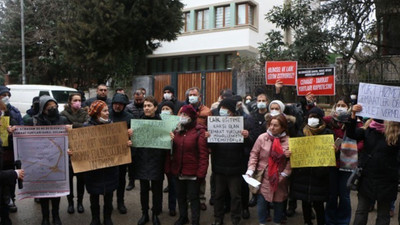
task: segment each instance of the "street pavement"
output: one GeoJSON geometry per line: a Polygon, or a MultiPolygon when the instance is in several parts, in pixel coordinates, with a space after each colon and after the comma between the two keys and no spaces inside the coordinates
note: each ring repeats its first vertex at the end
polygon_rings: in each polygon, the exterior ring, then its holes
{"type": "MultiPolygon", "coordinates": [[[[112,216],[113,221],[115,225],[136,225],[141,215],[139,181],[136,181],[136,188],[130,191],[126,191],[125,200],[126,206],[128,210],[128,214],[121,215],[116,208],[116,196],[114,196],[114,210],[112,216]]],[[[14,225],[41,225],[41,213],[40,204],[35,203],[33,199],[25,199],[17,202],[18,212],[11,214],[11,218],[14,225]]],[[[89,225],[91,220],[89,195],[85,192],[84,201],[85,213],[80,214],[75,210],[75,214],[67,214],[67,198],[62,196],[60,208],[60,215],[63,225],[89,225]]],[[[177,209],[177,216],[171,218],[168,214],[168,194],[164,192],[163,199],[163,212],[159,217],[162,225],[173,225],[178,218],[179,213],[177,209]]],[[[207,184],[207,210],[201,212],[201,217],[200,224],[205,224],[210,225],[213,221],[213,207],[208,204],[209,196],[209,181],[207,184]]],[[[298,207],[294,216],[289,218],[287,224],[290,225],[297,225],[304,224],[301,211],[301,202],[298,200],[298,207]]],[[[243,225],[258,225],[256,206],[250,209],[251,218],[247,220],[242,220],[240,224],[243,225]]],[[[357,202],[356,192],[352,192],[351,196],[352,206],[352,216],[353,218],[357,202]]],[[[398,213],[398,203],[396,202],[395,214],[391,221],[390,225],[398,225],[397,219],[398,213]]],[[[374,210],[369,215],[368,225],[375,224],[376,210],[374,210]]],[[[225,224],[231,224],[230,215],[226,213],[225,218],[225,224]]],[[[166,179],[164,181],[164,188],[167,184],[166,179]]],[[[312,223],[316,224],[315,219],[312,223]]],[[[152,225],[151,221],[147,224],[152,225]]],[[[101,207],[103,204],[101,198],[101,207]]],[[[270,222],[266,224],[273,224],[270,222]]],[[[207,180],[209,180],[209,174],[207,180]]]]}

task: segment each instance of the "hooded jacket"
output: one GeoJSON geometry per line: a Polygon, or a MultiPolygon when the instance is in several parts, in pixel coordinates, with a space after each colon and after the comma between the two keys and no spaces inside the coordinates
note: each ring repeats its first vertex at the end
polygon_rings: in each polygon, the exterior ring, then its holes
{"type": "Polygon", "coordinates": [[[33,126],[40,125],[61,125],[68,124],[68,120],[64,116],[60,115],[53,119],[51,119],[46,115],[43,112],[45,105],[50,101],[57,103],[55,99],[51,97],[46,95],[47,96],[41,96],[39,100],[39,112],[38,114],[34,116],[29,120],[27,125],[33,126]]]}
{"type": "Polygon", "coordinates": [[[81,108],[76,112],[74,113],[69,105],[65,105],[64,109],[61,113],[62,116],[65,116],[68,122],[68,123],[73,125],[73,128],[76,128],[83,127],[84,123],[89,121],[90,118],[86,110],[85,110],[81,108]]]}

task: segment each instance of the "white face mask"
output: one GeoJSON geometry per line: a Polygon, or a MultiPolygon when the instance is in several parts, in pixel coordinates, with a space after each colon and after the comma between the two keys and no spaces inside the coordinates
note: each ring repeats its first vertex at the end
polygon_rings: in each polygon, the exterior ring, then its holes
{"type": "Polygon", "coordinates": [[[161,114],[170,115],[171,115],[171,112],[168,110],[163,110],[162,109],[161,114]]]}
{"type": "Polygon", "coordinates": [[[219,112],[220,116],[229,116],[229,113],[227,109],[220,109],[219,112]]]}
{"type": "Polygon", "coordinates": [[[99,117],[99,122],[102,123],[106,123],[110,121],[107,119],[105,119],[101,117],[99,117]]]}
{"type": "Polygon", "coordinates": [[[271,116],[276,116],[280,114],[280,111],[276,110],[271,110],[270,113],[271,116]]]}
{"type": "Polygon", "coordinates": [[[257,102],[257,108],[260,109],[265,109],[267,107],[266,102],[257,102]]]}
{"type": "Polygon", "coordinates": [[[354,100],[357,98],[357,95],[350,95],[350,97],[353,101],[354,100]]]}
{"type": "Polygon", "coordinates": [[[343,107],[336,107],[336,111],[338,114],[345,113],[347,112],[347,108],[343,107]]]}
{"type": "Polygon", "coordinates": [[[191,119],[188,117],[184,116],[180,116],[180,123],[183,124],[187,124],[191,122],[191,119]]]}
{"type": "Polygon", "coordinates": [[[163,95],[165,100],[171,100],[172,98],[172,93],[164,93],[164,95],[163,95]]]}
{"type": "Polygon", "coordinates": [[[189,96],[189,102],[190,104],[194,104],[198,103],[198,98],[200,97],[196,96],[189,96]]]}
{"type": "Polygon", "coordinates": [[[317,127],[319,124],[319,119],[317,118],[308,118],[308,125],[311,127],[317,127]]]}
{"type": "Polygon", "coordinates": [[[10,104],[9,103],[9,101],[10,97],[8,96],[6,96],[2,98],[3,103],[6,105],[10,104]]]}
{"type": "Polygon", "coordinates": [[[245,104],[248,104],[252,101],[248,99],[247,99],[245,102],[245,104]]]}

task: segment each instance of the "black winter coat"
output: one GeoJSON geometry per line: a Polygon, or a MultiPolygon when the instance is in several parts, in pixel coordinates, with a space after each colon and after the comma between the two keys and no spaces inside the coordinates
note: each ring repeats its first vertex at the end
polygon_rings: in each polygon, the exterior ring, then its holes
{"type": "MultiPolygon", "coordinates": [[[[86,188],[89,194],[93,194],[104,195],[104,194],[112,192],[117,189],[118,185],[119,170],[117,165],[113,167],[111,167],[99,169],[91,171],[85,172],[85,182],[86,188]]],[[[91,126],[102,125],[99,123],[93,119],[92,119],[84,126],[91,126]]]]}
{"type": "MultiPolygon", "coordinates": [[[[143,148],[135,148],[134,159],[134,164],[133,162],[134,167],[135,179],[152,180],[164,180],[164,167],[167,153],[167,149],[143,148]]],[[[155,120],[161,120],[160,116],[157,114],[155,117],[151,118],[144,116],[140,119],[155,120]]]]}
{"type": "MultiPolygon", "coordinates": [[[[330,167],[306,167],[302,168],[293,168],[291,176],[291,196],[295,199],[309,201],[327,201],[329,196],[329,185],[330,167]]],[[[325,128],[319,135],[333,134],[333,132],[329,129],[325,128]]]]}
{"type": "MultiPolygon", "coordinates": [[[[1,210],[2,205],[3,205],[7,204],[10,198],[10,194],[9,190],[11,185],[15,185],[15,180],[17,179],[17,175],[15,171],[11,169],[7,170],[3,170],[3,149],[0,147],[0,202],[0,212],[2,212],[2,208],[1,210]]],[[[2,143],[0,139],[0,146],[1,146],[2,143]]]]}
{"type": "Polygon", "coordinates": [[[364,147],[359,156],[359,166],[363,167],[362,176],[358,191],[372,200],[385,201],[394,200],[397,194],[398,174],[398,162],[397,157],[400,150],[400,138],[395,146],[388,146],[385,139],[385,135],[375,129],[371,128],[364,129],[360,128],[356,128],[356,120],[351,120],[351,124],[346,127],[346,133],[348,137],[358,140],[364,140],[364,147]]]}
{"type": "MultiPolygon", "coordinates": [[[[244,139],[244,143],[213,143],[207,144],[211,150],[211,154],[212,172],[223,175],[239,175],[244,174],[247,168],[248,157],[246,153],[246,149],[250,149],[254,143],[252,139],[251,134],[249,137],[244,139]]],[[[244,118],[244,129],[249,131],[250,135],[253,129],[252,125],[248,119],[244,118]]]]}

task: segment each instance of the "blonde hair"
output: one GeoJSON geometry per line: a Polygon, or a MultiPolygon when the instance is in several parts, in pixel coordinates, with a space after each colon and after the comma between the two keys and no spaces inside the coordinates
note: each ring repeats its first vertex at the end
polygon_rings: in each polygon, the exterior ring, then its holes
{"type": "Polygon", "coordinates": [[[367,120],[362,127],[362,129],[367,129],[373,120],[373,118],[371,118],[367,120]]]}
{"type": "Polygon", "coordinates": [[[389,146],[393,146],[397,144],[400,134],[400,124],[399,122],[389,121],[384,121],[385,129],[386,142],[389,146]]]}

